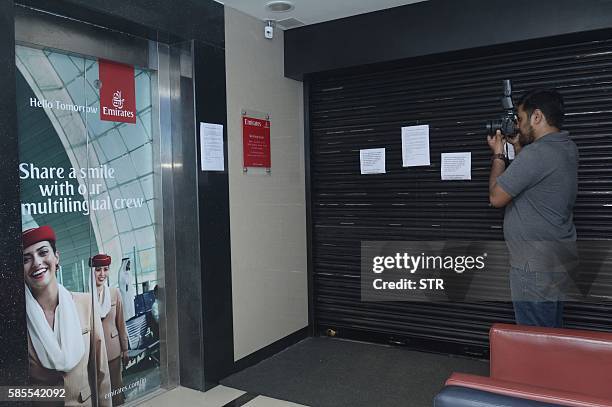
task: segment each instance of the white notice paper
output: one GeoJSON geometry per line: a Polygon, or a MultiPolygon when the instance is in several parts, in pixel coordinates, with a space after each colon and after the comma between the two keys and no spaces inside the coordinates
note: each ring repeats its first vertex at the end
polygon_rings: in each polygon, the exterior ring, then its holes
{"type": "Polygon", "coordinates": [[[360,162],[361,174],[377,174],[386,173],[385,160],[385,148],[377,148],[375,149],[368,149],[360,150],[360,162]]]}
{"type": "Polygon", "coordinates": [[[510,160],[514,160],[515,156],[515,150],[512,144],[508,143],[507,144],[507,158],[510,160]]]}
{"type": "Polygon", "coordinates": [[[200,122],[200,137],[201,159],[201,171],[225,171],[224,162],[223,125],[200,122]]]}
{"type": "Polygon", "coordinates": [[[426,166],[430,165],[429,132],[429,125],[420,125],[414,126],[402,127],[402,153],[403,167],[422,166],[426,166]]]}
{"type": "Polygon", "coordinates": [[[471,152],[463,152],[459,153],[441,153],[441,180],[471,180],[471,152]]]}

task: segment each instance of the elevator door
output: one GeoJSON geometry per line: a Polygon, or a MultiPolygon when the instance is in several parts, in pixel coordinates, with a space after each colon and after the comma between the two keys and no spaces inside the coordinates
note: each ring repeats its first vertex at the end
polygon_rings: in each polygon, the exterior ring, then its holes
{"type": "MultiPolygon", "coordinates": [[[[159,287],[165,285],[163,265],[163,217],[161,192],[160,81],[159,61],[160,45],[151,41],[19,7],[16,11],[16,78],[20,169],[22,229],[53,230],[55,238],[47,287],[40,286],[26,274],[26,283],[34,299],[27,306],[35,310],[39,297],[53,286],[71,295],[64,300],[77,311],[70,320],[59,320],[58,326],[71,326],[66,337],[78,330],[84,350],[77,346],[75,352],[83,353],[88,378],[79,377],[80,362],[73,369],[60,371],[66,391],[66,402],[91,400],[94,405],[119,405],[133,401],[169,385],[166,350],[160,345],[165,339],[160,318],[164,314],[158,297],[159,287]]],[[[50,378],[36,373],[36,363],[30,362],[30,379],[34,384],[50,378]]],[[[41,346],[35,341],[28,341],[30,353],[43,360],[41,346]]],[[[36,326],[28,324],[28,337],[35,338],[39,333],[36,326]]]]}

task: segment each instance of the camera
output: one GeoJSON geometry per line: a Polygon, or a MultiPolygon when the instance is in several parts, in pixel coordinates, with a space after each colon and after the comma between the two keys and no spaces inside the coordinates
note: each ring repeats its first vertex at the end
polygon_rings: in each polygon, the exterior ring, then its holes
{"type": "Polygon", "coordinates": [[[511,80],[503,80],[503,95],[501,99],[502,108],[504,109],[504,113],[500,119],[490,120],[486,122],[486,129],[488,134],[493,135],[495,134],[497,130],[500,130],[503,136],[514,136],[516,133],[516,110],[512,100],[512,89],[511,80]]]}
{"type": "Polygon", "coordinates": [[[274,23],[270,20],[268,20],[265,27],[264,28],[264,37],[267,39],[273,39],[274,33],[274,23]]]}

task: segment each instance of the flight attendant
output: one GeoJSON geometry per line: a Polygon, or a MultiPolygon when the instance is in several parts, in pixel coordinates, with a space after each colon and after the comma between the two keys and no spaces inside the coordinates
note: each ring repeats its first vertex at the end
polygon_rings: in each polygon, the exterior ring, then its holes
{"type": "MultiPolygon", "coordinates": [[[[123,309],[121,296],[119,290],[114,287],[110,288],[107,282],[112,258],[105,254],[97,254],[90,259],[90,265],[92,268],[96,286],[96,298],[102,320],[111,382],[111,387],[112,391],[123,388],[122,375],[122,362],[125,367],[128,362],[128,338],[123,309]]],[[[122,405],[125,400],[123,392],[119,392],[112,397],[113,406],[122,405]]]]}
{"type": "Polygon", "coordinates": [[[91,294],[70,292],[57,281],[56,274],[59,264],[59,253],[56,248],[56,235],[49,225],[22,231],[23,256],[26,303],[28,350],[30,384],[37,385],[65,387],[65,400],[59,405],[111,407],[111,399],[104,396],[110,393],[110,380],[102,324],[95,308],[92,308],[91,294]]]}

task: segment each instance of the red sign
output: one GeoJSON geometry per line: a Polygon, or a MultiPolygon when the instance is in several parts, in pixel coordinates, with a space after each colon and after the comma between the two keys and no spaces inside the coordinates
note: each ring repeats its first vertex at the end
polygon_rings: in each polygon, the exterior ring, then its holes
{"type": "Polygon", "coordinates": [[[258,167],[271,168],[270,137],[270,120],[259,119],[243,116],[243,159],[244,167],[258,167]]]}
{"type": "Polygon", "coordinates": [[[100,96],[100,120],[109,121],[131,123],[136,123],[135,81],[133,66],[126,65],[106,60],[99,60],[99,79],[101,83],[100,96]]]}

